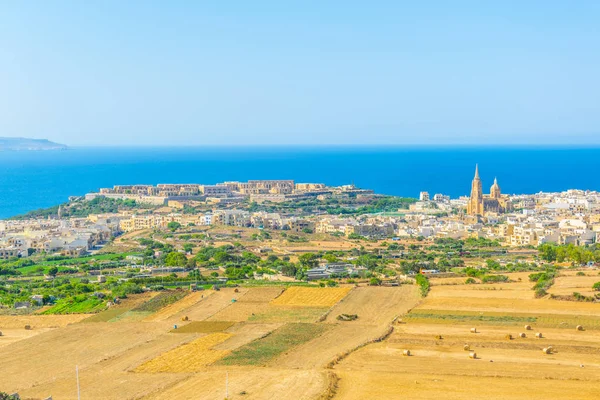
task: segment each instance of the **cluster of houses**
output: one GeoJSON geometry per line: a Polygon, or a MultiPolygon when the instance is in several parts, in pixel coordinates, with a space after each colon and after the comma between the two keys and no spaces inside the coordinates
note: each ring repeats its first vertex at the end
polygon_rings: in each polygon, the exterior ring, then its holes
{"type": "Polygon", "coordinates": [[[373,194],[373,190],[360,189],[352,185],[329,187],[321,183],[296,183],[292,180],[252,180],[245,182],[229,181],[213,185],[197,184],[171,184],[145,185],[118,185],[111,188],[101,188],[98,193],[90,193],[85,196],[88,200],[99,197],[135,200],[139,202],[157,205],[165,205],[172,201],[187,200],[206,201],[218,203],[234,202],[248,199],[253,202],[262,203],[267,201],[272,202],[279,202],[305,200],[322,196],[337,196],[341,195],[368,196],[373,194]]]}
{"type": "MultiPolygon", "coordinates": [[[[398,224],[397,236],[449,237],[454,238],[480,237],[493,239],[510,246],[536,246],[544,243],[571,244],[581,246],[598,242],[600,230],[600,193],[593,191],[569,190],[561,193],[540,193],[532,195],[524,195],[510,196],[513,211],[506,213],[487,212],[482,216],[476,217],[464,215],[463,210],[468,198],[462,198],[452,202],[453,211],[444,215],[430,211],[442,208],[420,205],[421,210],[428,210],[406,214],[398,224]]],[[[418,203],[432,203],[427,200],[418,203]]]]}
{"type": "Polygon", "coordinates": [[[59,252],[64,255],[71,256],[80,256],[106,243],[113,235],[119,231],[119,217],[106,217],[93,220],[88,218],[76,218],[59,220],[53,219],[47,219],[17,221],[9,220],[0,222],[0,259],[6,259],[14,257],[25,257],[34,252],[42,252],[50,254],[59,252]]]}

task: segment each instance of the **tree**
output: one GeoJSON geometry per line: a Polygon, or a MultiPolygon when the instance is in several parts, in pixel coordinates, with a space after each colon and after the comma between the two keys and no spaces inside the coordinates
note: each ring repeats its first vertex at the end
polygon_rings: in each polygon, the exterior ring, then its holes
{"type": "Polygon", "coordinates": [[[181,227],[181,224],[179,222],[173,221],[171,222],[169,222],[167,226],[172,232],[174,232],[181,227]]]}
{"type": "Polygon", "coordinates": [[[297,270],[297,269],[294,264],[288,263],[290,264],[285,264],[281,269],[281,273],[285,276],[293,277],[296,276],[297,270]]]}
{"type": "Polygon", "coordinates": [[[53,277],[55,277],[57,275],[58,271],[58,267],[54,266],[48,270],[48,274],[53,277]]]}
{"type": "Polygon", "coordinates": [[[191,253],[193,249],[193,244],[189,243],[185,243],[183,246],[184,251],[187,253],[191,253]]]}
{"type": "Polygon", "coordinates": [[[184,254],[177,252],[171,252],[166,256],[165,261],[165,265],[170,266],[185,266],[187,263],[187,259],[184,254]]]}
{"type": "Polygon", "coordinates": [[[312,253],[306,253],[304,254],[303,254],[298,258],[301,265],[306,268],[313,268],[317,266],[318,264],[318,258],[316,254],[312,253]]]}
{"type": "Polygon", "coordinates": [[[338,259],[335,255],[331,254],[325,254],[323,257],[326,261],[330,263],[334,263],[338,261],[338,259]]]}
{"type": "Polygon", "coordinates": [[[213,257],[214,261],[217,263],[222,264],[227,262],[231,260],[233,258],[225,251],[220,251],[216,253],[215,253],[213,257]]]}

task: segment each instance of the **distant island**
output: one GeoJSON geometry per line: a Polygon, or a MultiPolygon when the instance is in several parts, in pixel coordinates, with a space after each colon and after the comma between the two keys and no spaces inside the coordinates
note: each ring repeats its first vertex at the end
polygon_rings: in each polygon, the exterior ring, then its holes
{"type": "Polygon", "coordinates": [[[0,151],[31,151],[54,150],[65,150],[69,148],[66,145],[55,143],[45,139],[18,138],[16,137],[0,137],[0,151]]]}

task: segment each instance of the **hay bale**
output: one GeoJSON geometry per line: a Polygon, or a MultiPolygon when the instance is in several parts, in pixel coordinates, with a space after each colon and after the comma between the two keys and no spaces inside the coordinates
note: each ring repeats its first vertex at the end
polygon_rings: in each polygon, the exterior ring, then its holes
{"type": "Polygon", "coordinates": [[[543,337],[542,333],[536,333],[535,336],[537,338],[542,338],[543,337]]]}
{"type": "Polygon", "coordinates": [[[532,327],[529,325],[525,325],[524,329],[527,330],[532,330],[532,327]]]}
{"type": "Polygon", "coordinates": [[[582,325],[577,325],[576,328],[577,331],[583,331],[584,329],[582,325]]]}
{"type": "Polygon", "coordinates": [[[26,330],[30,330],[33,328],[29,325],[25,325],[24,328],[26,330]]]}
{"type": "Polygon", "coordinates": [[[443,336],[439,334],[435,336],[436,339],[441,340],[443,339],[443,336]]]}
{"type": "Polygon", "coordinates": [[[504,336],[506,337],[505,338],[508,340],[512,340],[513,338],[512,334],[508,334],[504,336]]]}
{"type": "Polygon", "coordinates": [[[471,350],[469,345],[467,344],[466,343],[463,347],[464,352],[465,351],[469,351],[471,350]]]}
{"type": "Polygon", "coordinates": [[[477,329],[475,328],[471,328],[470,331],[472,333],[477,333],[477,329]]]}
{"type": "Polygon", "coordinates": [[[524,333],[520,333],[519,336],[521,338],[526,338],[526,334],[524,333]]]}
{"type": "Polygon", "coordinates": [[[403,350],[403,356],[411,356],[411,354],[410,350],[403,350]]]}
{"type": "Polygon", "coordinates": [[[544,354],[552,354],[552,348],[550,347],[546,347],[548,348],[543,348],[543,350],[542,350],[544,354]]]}
{"type": "Polygon", "coordinates": [[[189,320],[188,316],[184,316],[180,319],[183,321],[188,321],[189,320]]]}
{"type": "Polygon", "coordinates": [[[4,335],[3,334],[0,330],[0,337],[4,335]]]}
{"type": "Polygon", "coordinates": [[[477,359],[477,354],[474,352],[470,352],[469,354],[469,358],[473,359],[477,359]]]}

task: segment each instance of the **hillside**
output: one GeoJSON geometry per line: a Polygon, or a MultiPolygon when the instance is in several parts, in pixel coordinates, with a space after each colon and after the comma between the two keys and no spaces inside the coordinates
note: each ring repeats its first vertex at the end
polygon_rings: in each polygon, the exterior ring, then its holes
{"type": "Polygon", "coordinates": [[[52,150],[66,150],[68,147],[65,145],[52,142],[46,139],[17,138],[9,137],[0,137],[0,151],[29,151],[52,150]]]}

